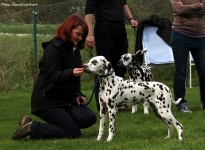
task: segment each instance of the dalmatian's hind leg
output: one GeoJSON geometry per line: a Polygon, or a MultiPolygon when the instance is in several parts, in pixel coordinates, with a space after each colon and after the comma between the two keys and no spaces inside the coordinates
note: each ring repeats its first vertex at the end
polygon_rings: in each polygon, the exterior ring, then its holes
{"type": "Polygon", "coordinates": [[[166,138],[170,138],[172,134],[173,129],[172,125],[167,122],[167,117],[164,118],[164,114],[163,116],[164,111],[160,111],[157,109],[156,108],[154,104],[150,103],[150,107],[151,106],[154,113],[156,117],[160,119],[161,121],[165,123],[168,129],[168,136],[167,134],[166,138]]]}
{"type": "Polygon", "coordinates": [[[143,103],[144,109],[144,114],[148,114],[149,113],[148,108],[149,110],[149,103],[150,102],[146,101],[143,103]]]}
{"type": "Polygon", "coordinates": [[[137,105],[138,104],[132,106],[132,112],[130,113],[133,113],[137,112],[137,105]]]}
{"type": "Polygon", "coordinates": [[[178,132],[178,137],[180,141],[182,140],[183,136],[183,125],[177,121],[170,110],[166,110],[160,113],[160,114],[163,120],[167,126],[168,130],[168,134],[166,138],[170,138],[172,134],[173,130],[173,127],[175,127],[178,132]]]}

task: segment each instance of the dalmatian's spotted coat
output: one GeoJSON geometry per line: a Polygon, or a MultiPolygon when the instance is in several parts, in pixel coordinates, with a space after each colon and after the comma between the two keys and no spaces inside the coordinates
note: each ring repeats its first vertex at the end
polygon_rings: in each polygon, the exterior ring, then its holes
{"type": "MultiPolygon", "coordinates": [[[[149,67],[146,65],[144,65],[140,66],[139,63],[138,54],[140,53],[142,54],[147,51],[145,50],[138,50],[137,52],[133,54],[129,53],[125,54],[122,55],[120,60],[118,62],[118,66],[120,66],[125,67],[128,71],[129,79],[133,81],[152,81],[152,75],[150,67],[149,67]]],[[[144,114],[148,114],[149,103],[150,102],[146,101],[143,103],[144,109],[144,114]]],[[[132,108],[132,112],[130,113],[134,113],[137,112],[137,105],[133,105],[132,108]]]]}
{"type": "Polygon", "coordinates": [[[172,101],[176,106],[182,99],[178,99],[176,102],[172,99],[172,95],[170,89],[165,85],[159,82],[135,82],[124,79],[115,75],[114,71],[111,64],[105,57],[101,56],[97,56],[90,59],[90,61],[83,66],[86,73],[96,73],[99,77],[100,89],[99,93],[100,113],[100,120],[99,133],[97,139],[99,141],[101,140],[104,132],[105,123],[106,119],[106,115],[108,112],[109,120],[109,133],[107,141],[111,141],[115,133],[115,122],[116,114],[119,108],[126,108],[135,104],[148,100],[156,116],[163,121],[166,125],[168,129],[168,134],[166,138],[170,138],[173,130],[173,126],[178,130],[178,137],[181,141],[183,137],[183,128],[182,124],[177,121],[174,117],[171,111],[171,105],[172,101]]]}

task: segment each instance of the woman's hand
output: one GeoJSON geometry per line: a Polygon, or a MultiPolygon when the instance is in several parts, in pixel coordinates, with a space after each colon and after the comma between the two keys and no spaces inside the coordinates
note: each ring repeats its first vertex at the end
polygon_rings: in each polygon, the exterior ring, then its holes
{"type": "Polygon", "coordinates": [[[78,96],[77,98],[76,96],[76,101],[78,105],[84,104],[85,106],[86,102],[86,98],[83,96],[78,96]]]}
{"type": "Polygon", "coordinates": [[[77,68],[73,69],[73,74],[77,77],[79,77],[83,75],[84,73],[84,68],[77,68]]]}

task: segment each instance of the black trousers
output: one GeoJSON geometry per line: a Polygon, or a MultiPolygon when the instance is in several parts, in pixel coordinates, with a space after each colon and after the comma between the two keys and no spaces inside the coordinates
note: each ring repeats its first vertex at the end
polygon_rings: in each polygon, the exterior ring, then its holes
{"type": "Polygon", "coordinates": [[[38,117],[45,121],[45,123],[34,121],[33,122],[31,126],[31,130],[30,137],[32,139],[39,139],[60,138],[77,138],[82,136],[81,130],[79,129],[87,128],[91,126],[96,122],[97,118],[93,111],[86,106],[80,106],[74,103],[71,107],[67,108],[61,108],[61,107],[44,110],[37,113],[36,114],[38,117]]]}
{"type": "Polygon", "coordinates": [[[179,110],[188,105],[188,103],[186,99],[185,100],[185,95],[186,91],[185,82],[187,74],[187,64],[189,52],[191,52],[192,55],[196,66],[199,78],[200,92],[200,99],[202,107],[205,108],[205,67],[204,63],[205,55],[205,48],[173,48],[173,51],[175,63],[175,67],[174,84],[174,88],[175,100],[179,99],[177,98],[182,98],[181,102],[177,105],[178,110],[179,110]]]}
{"type": "MultiPolygon", "coordinates": [[[[121,67],[117,66],[117,63],[120,59],[122,54],[128,53],[128,43],[126,29],[125,27],[111,25],[103,24],[96,24],[94,30],[95,42],[96,46],[96,50],[97,56],[104,56],[107,60],[111,62],[116,75],[124,78],[125,72],[126,74],[126,69],[123,67],[121,67]]],[[[97,83],[95,91],[95,96],[98,112],[99,110],[99,100],[98,96],[99,92],[99,83],[97,83]]]]}

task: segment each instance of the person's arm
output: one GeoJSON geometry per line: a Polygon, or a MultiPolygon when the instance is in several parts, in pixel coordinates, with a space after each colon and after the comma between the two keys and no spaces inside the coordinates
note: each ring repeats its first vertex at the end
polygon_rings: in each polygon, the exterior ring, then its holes
{"type": "Polygon", "coordinates": [[[125,18],[129,21],[132,26],[133,28],[134,26],[134,28],[138,26],[138,23],[133,17],[127,4],[125,5],[124,6],[124,14],[125,18]]]}
{"type": "Polygon", "coordinates": [[[61,70],[62,64],[62,56],[59,50],[59,47],[53,46],[55,45],[51,43],[45,48],[44,53],[44,58],[46,65],[46,67],[48,74],[49,77],[52,82],[67,82],[67,81],[72,79],[76,76],[73,73],[73,69],[71,68],[63,70],[61,70]]]}
{"type": "Polygon", "coordinates": [[[89,29],[88,34],[86,39],[86,43],[85,41],[86,45],[90,48],[93,48],[95,45],[95,41],[93,29],[93,23],[94,15],[92,14],[88,14],[85,16],[85,20],[88,26],[88,31],[89,29]]]}
{"type": "Polygon", "coordinates": [[[181,16],[192,15],[196,15],[199,11],[201,15],[201,10],[204,6],[204,4],[199,2],[188,5],[185,4],[178,0],[170,0],[171,3],[173,8],[173,11],[176,15],[181,16]]]}
{"type": "Polygon", "coordinates": [[[95,40],[94,36],[93,27],[94,14],[97,3],[97,0],[86,0],[85,7],[85,20],[88,26],[88,35],[85,42],[88,47],[92,49],[95,45],[95,40]]]}
{"type": "Polygon", "coordinates": [[[127,4],[125,5],[124,6],[124,14],[126,19],[129,20],[130,18],[134,18],[133,17],[127,4]]]}
{"type": "Polygon", "coordinates": [[[93,35],[93,23],[94,15],[92,14],[88,14],[85,16],[85,20],[88,26],[88,31],[89,29],[88,33],[88,37],[89,36],[93,35]]]}

